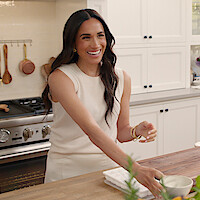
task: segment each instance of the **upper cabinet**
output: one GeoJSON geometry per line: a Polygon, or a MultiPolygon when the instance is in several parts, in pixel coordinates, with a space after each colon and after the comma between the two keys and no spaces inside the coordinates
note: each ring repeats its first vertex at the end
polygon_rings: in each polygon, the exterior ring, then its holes
{"type": "Polygon", "coordinates": [[[107,3],[107,16],[106,14],[108,24],[112,32],[116,38],[117,45],[129,44],[128,45],[139,43],[144,44],[160,43],[179,42],[185,42],[185,0],[122,0],[124,1],[116,0],[108,0],[107,3]],[[115,5],[115,7],[112,6],[115,5]]]}
{"type": "Polygon", "coordinates": [[[117,67],[124,69],[128,73],[131,78],[131,93],[133,94],[151,92],[182,88],[186,87],[185,86],[185,47],[170,47],[147,48],[122,48],[116,49],[116,53],[118,57],[117,62],[117,67]]]}
{"type": "Polygon", "coordinates": [[[198,45],[200,44],[199,40],[200,42],[200,0],[187,0],[187,10],[186,14],[187,18],[187,22],[186,23],[188,28],[187,29],[187,38],[190,46],[191,45],[198,45]]]}
{"type": "Polygon", "coordinates": [[[116,40],[115,50],[117,57],[117,67],[124,69],[131,77],[132,83],[132,94],[151,92],[173,89],[186,88],[186,63],[185,54],[186,48],[185,44],[186,40],[186,0],[104,0],[88,0],[88,6],[97,10],[103,16],[116,40]]]}
{"type": "Polygon", "coordinates": [[[190,42],[194,43],[199,44],[200,38],[200,0],[188,0],[188,8],[191,8],[188,11],[188,27],[189,25],[188,33],[190,42]]]}
{"type": "Polygon", "coordinates": [[[199,36],[200,34],[200,1],[194,0],[192,2],[192,35],[197,36],[199,36]]]}

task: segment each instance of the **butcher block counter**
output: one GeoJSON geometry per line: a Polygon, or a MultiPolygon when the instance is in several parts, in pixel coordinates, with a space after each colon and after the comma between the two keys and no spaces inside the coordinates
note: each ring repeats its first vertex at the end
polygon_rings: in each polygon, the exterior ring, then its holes
{"type": "MultiPolygon", "coordinates": [[[[124,200],[124,194],[120,191],[109,186],[104,183],[104,178],[101,170],[97,172],[91,173],[63,180],[45,184],[38,185],[1,194],[0,195],[0,200],[62,200],[124,200]]],[[[194,179],[197,175],[200,175],[200,147],[196,147],[198,148],[193,148],[182,151],[177,152],[156,157],[139,161],[143,166],[147,166],[156,168],[161,171],[166,175],[173,174],[184,175],[190,177],[194,179]]]]}

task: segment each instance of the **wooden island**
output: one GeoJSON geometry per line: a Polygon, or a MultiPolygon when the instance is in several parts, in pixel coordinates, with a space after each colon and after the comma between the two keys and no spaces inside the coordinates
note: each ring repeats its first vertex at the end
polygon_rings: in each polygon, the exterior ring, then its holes
{"type": "MultiPolygon", "coordinates": [[[[104,177],[101,170],[97,172],[91,173],[63,180],[45,184],[34,186],[5,193],[0,194],[0,200],[124,200],[124,194],[120,191],[109,186],[104,183],[104,177]]],[[[194,179],[200,174],[200,147],[196,147],[198,148],[193,148],[182,151],[177,152],[143,160],[137,161],[144,166],[153,167],[161,171],[166,175],[170,175],[174,174],[183,175],[190,177],[194,179]]]]}

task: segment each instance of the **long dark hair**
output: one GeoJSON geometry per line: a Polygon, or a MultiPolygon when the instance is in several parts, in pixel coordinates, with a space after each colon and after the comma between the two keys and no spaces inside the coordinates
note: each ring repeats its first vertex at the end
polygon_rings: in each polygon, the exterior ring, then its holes
{"type": "MultiPolygon", "coordinates": [[[[107,121],[107,116],[112,113],[115,98],[118,101],[115,96],[115,92],[118,84],[118,77],[115,73],[114,69],[116,62],[116,56],[112,50],[115,43],[115,40],[108,27],[103,19],[98,12],[92,9],[83,9],[78,11],[77,11],[70,16],[65,25],[63,33],[63,48],[61,52],[53,63],[51,73],[63,64],[76,63],[78,60],[78,54],[72,50],[75,46],[75,41],[76,35],[82,23],[90,18],[94,18],[101,22],[104,28],[107,44],[102,60],[100,64],[100,76],[103,83],[105,87],[104,98],[107,105],[107,109],[105,115],[105,119],[107,124],[109,125],[107,121]]],[[[48,97],[49,91],[49,86],[48,83],[42,94],[42,97],[48,111],[51,106],[51,102],[48,97]]]]}

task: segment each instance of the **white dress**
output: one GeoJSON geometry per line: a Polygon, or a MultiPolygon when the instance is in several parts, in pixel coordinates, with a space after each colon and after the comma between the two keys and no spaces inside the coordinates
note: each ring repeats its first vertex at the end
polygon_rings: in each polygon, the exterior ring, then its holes
{"type": "MultiPolygon", "coordinates": [[[[54,116],[50,139],[51,145],[49,152],[48,152],[45,182],[49,182],[79,175],[95,171],[111,168],[111,167],[118,166],[98,148],[92,143],[88,137],[72,119],[59,103],[52,102],[54,116]]],[[[64,73],[73,81],[77,95],[99,125],[109,137],[116,141],[117,133],[117,122],[120,109],[120,104],[124,86],[124,81],[123,72],[120,68],[115,70],[119,78],[119,83],[116,92],[116,96],[119,102],[115,100],[112,115],[108,115],[107,120],[110,126],[110,129],[105,121],[105,112],[107,108],[104,98],[104,90],[105,88],[100,78],[101,77],[91,77],[82,72],[75,63],[67,65],[64,65],[58,68],[64,73]]]]}

